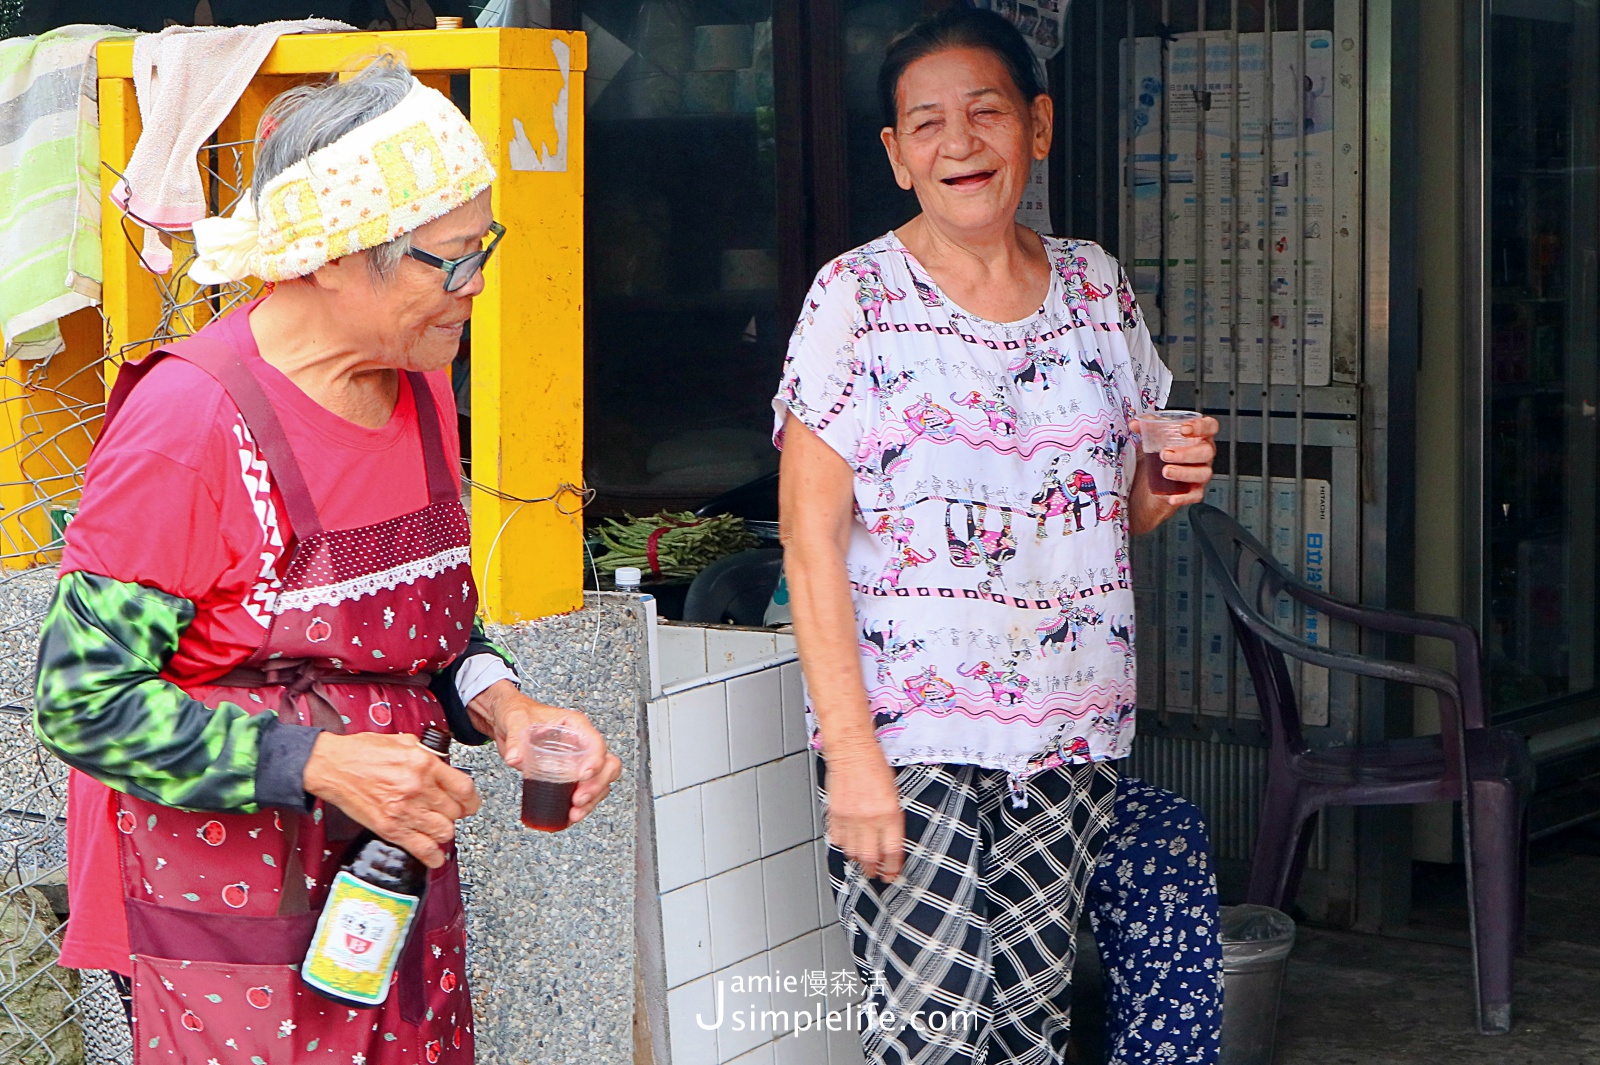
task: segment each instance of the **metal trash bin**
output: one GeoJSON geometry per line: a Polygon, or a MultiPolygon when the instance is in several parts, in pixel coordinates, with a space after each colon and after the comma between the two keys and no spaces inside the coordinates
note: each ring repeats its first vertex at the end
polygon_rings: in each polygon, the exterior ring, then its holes
{"type": "Polygon", "coordinates": [[[1275,1043],[1275,1032],[1283,977],[1295,937],[1295,924],[1286,914],[1267,906],[1242,905],[1222,908],[1220,934],[1223,954],[1224,1002],[1220,1065],[1271,1065],[1275,1043]]]}

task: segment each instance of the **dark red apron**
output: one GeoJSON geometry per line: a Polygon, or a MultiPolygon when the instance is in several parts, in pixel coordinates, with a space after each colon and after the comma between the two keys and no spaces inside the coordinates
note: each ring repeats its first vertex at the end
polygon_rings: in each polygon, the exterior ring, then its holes
{"type": "MultiPolygon", "coordinates": [[[[377,1009],[353,1010],[322,998],[301,981],[298,971],[339,859],[358,826],[321,800],[308,816],[270,810],[254,814],[193,813],[118,794],[115,809],[134,974],[135,1065],[278,1065],[325,1061],[342,1065],[445,1062],[461,1065],[473,1061],[472,1009],[466,982],[463,914],[455,855],[434,872],[387,1001],[377,1009]]],[[[162,355],[183,358],[213,376],[229,393],[268,465],[296,537],[261,647],[240,668],[209,684],[186,689],[210,707],[227,700],[252,712],[276,710],[284,720],[342,732],[420,733],[427,725],[447,726],[427,679],[454,660],[467,645],[478,600],[469,566],[469,524],[445,452],[434,398],[422,374],[407,373],[421,434],[430,500],[428,507],[379,524],[348,530],[325,530],[278,418],[256,375],[258,359],[244,360],[225,344],[202,333],[121,371],[107,409],[107,426],[134,385],[162,355]]]]}

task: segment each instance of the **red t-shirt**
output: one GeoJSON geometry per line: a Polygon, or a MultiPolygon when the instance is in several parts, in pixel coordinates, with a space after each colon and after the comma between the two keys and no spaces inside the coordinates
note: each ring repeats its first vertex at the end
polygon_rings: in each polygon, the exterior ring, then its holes
{"type": "MultiPolygon", "coordinates": [[[[288,516],[236,406],[215,378],[180,358],[167,358],[134,389],[91,455],[81,505],[67,535],[61,572],[85,571],[158,589],[193,602],[197,612],[163,674],[186,690],[221,676],[250,657],[265,637],[268,618],[262,598],[283,570],[283,550],[291,535],[288,516]]],[[[326,530],[365,527],[425,508],[429,501],[415,403],[403,376],[396,407],[387,425],[373,430],[350,423],[317,404],[279,371],[262,361],[248,322],[256,300],[206,327],[205,334],[229,344],[256,370],[303,473],[326,530]]],[[[69,879],[72,912],[62,949],[62,965],[129,971],[127,933],[118,878],[102,874],[119,866],[110,788],[74,771],[68,811],[69,879]]],[[[454,399],[447,371],[429,375],[450,469],[460,468],[454,399]]]]}

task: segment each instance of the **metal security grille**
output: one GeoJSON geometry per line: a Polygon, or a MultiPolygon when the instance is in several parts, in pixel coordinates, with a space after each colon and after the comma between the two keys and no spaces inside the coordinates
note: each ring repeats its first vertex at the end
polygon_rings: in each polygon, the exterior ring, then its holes
{"type": "MultiPolygon", "coordinates": [[[[1359,597],[1361,473],[1358,451],[1362,271],[1361,180],[1361,0],[1278,0],[1265,6],[1240,0],[1090,0],[1070,7],[1070,38],[1089,42],[1068,55],[1064,80],[1070,121],[1067,199],[1073,229],[1087,222],[1127,267],[1158,348],[1177,379],[1168,406],[1201,408],[1223,425],[1211,501],[1232,513],[1302,576],[1341,595],[1359,597]]],[[[1141,703],[1167,723],[1177,714],[1225,717],[1231,725],[1255,716],[1254,697],[1232,644],[1224,613],[1180,520],[1135,548],[1135,575],[1141,595],[1141,703]]],[[[1310,671],[1299,679],[1306,725],[1350,728],[1355,690],[1310,671]]],[[[1279,619],[1311,640],[1338,644],[1343,634],[1283,603],[1279,619]]]]}
{"type": "MultiPolygon", "coordinates": [[[[1059,75],[1067,117],[1065,202],[1069,233],[1094,236],[1116,252],[1129,274],[1158,347],[1176,379],[1168,406],[1203,410],[1222,422],[1217,470],[1208,501],[1230,512],[1300,576],[1344,598],[1360,598],[1363,473],[1359,447],[1363,355],[1363,0],[1077,0],[1068,10],[1070,47],[1059,75]]],[[[1263,742],[1254,692],[1223,608],[1182,518],[1135,545],[1134,568],[1140,635],[1141,750],[1132,769],[1186,793],[1230,826],[1216,840],[1219,857],[1248,858],[1263,762],[1259,751],[1239,750],[1263,742]]],[[[1308,668],[1295,675],[1302,717],[1312,742],[1350,740],[1356,729],[1357,686],[1308,668]]],[[[1331,646],[1357,650],[1358,637],[1283,598],[1276,617],[1284,629],[1331,646]]],[[[1325,864],[1321,832],[1312,864],[1325,864]]]]}

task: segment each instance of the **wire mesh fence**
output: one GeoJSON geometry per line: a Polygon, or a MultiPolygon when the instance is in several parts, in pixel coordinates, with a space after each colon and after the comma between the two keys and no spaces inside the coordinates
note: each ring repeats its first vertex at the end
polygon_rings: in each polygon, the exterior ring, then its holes
{"type": "MultiPolygon", "coordinates": [[[[187,270],[197,256],[192,238],[186,231],[162,234],[174,257],[168,274],[145,274],[159,295],[159,315],[152,330],[125,343],[114,343],[108,324],[102,320],[92,335],[76,320],[63,323],[68,349],[46,360],[11,360],[0,368],[0,567],[19,568],[53,562],[63,543],[63,532],[75,512],[88,456],[104,415],[108,369],[123,360],[139,358],[168,341],[191,334],[211,319],[250,299],[255,292],[246,283],[201,287],[187,280],[187,270]]],[[[198,157],[214,213],[230,212],[246,190],[251,142],[223,142],[204,147],[198,157]]],[[[136,250],[144,244],[145,232],[133,217],[123,216],[106,226],[104,239],[125,241],[136,250]]],[[[108,180],[121,177],[108,167],[108,180]]]]}
{"type": "Polygon", "coordinates": [[[63,969],[56,964],[68,916],[66,885],[66,810],[67,768],[38,744],[31,731],[32,667],[37,634],[54,586],[55,569],[41,566],[0,576],[0,1062],[10,1065],[121,1065],[131,1060],[131,1038],[116,991],[106,973],[63,969]]]}
{"type": "MultiPolygon", "coordinates": [[[[146,274],[160,296],[160,314],[148,334],[116,345],[103,318],[94,332],[85,332],[82,321],[63,324],[68,349],[46,360],[12,360],[0,368],[0,1065],[124,1065],[132,1059],[131,1035],[120,999],[107,972],[65,969],[56,964],[70,915],[66,887],[66,818],[67,768],[40,745],[31,730],[32,676],[38,632],[55,582],[54,566],[79,499],[89,453],[103,420],[109,369],[123,360],[139,358],[168,341],[185,336],[254,295],[247,284],[201,287],[185,279],[196,253],[191,235],[183,231],[160,236],[172,250],[173,267],[166,275],[146,274]]],[[[250,141],[207,145],[197,160],[209,189],[212,213],[228,213],[246,192],[250,141]]],[[[105,228],[105,240],[125,240],[136,249],[144,243],[144,231],[126,215],[105,228]]]]}

